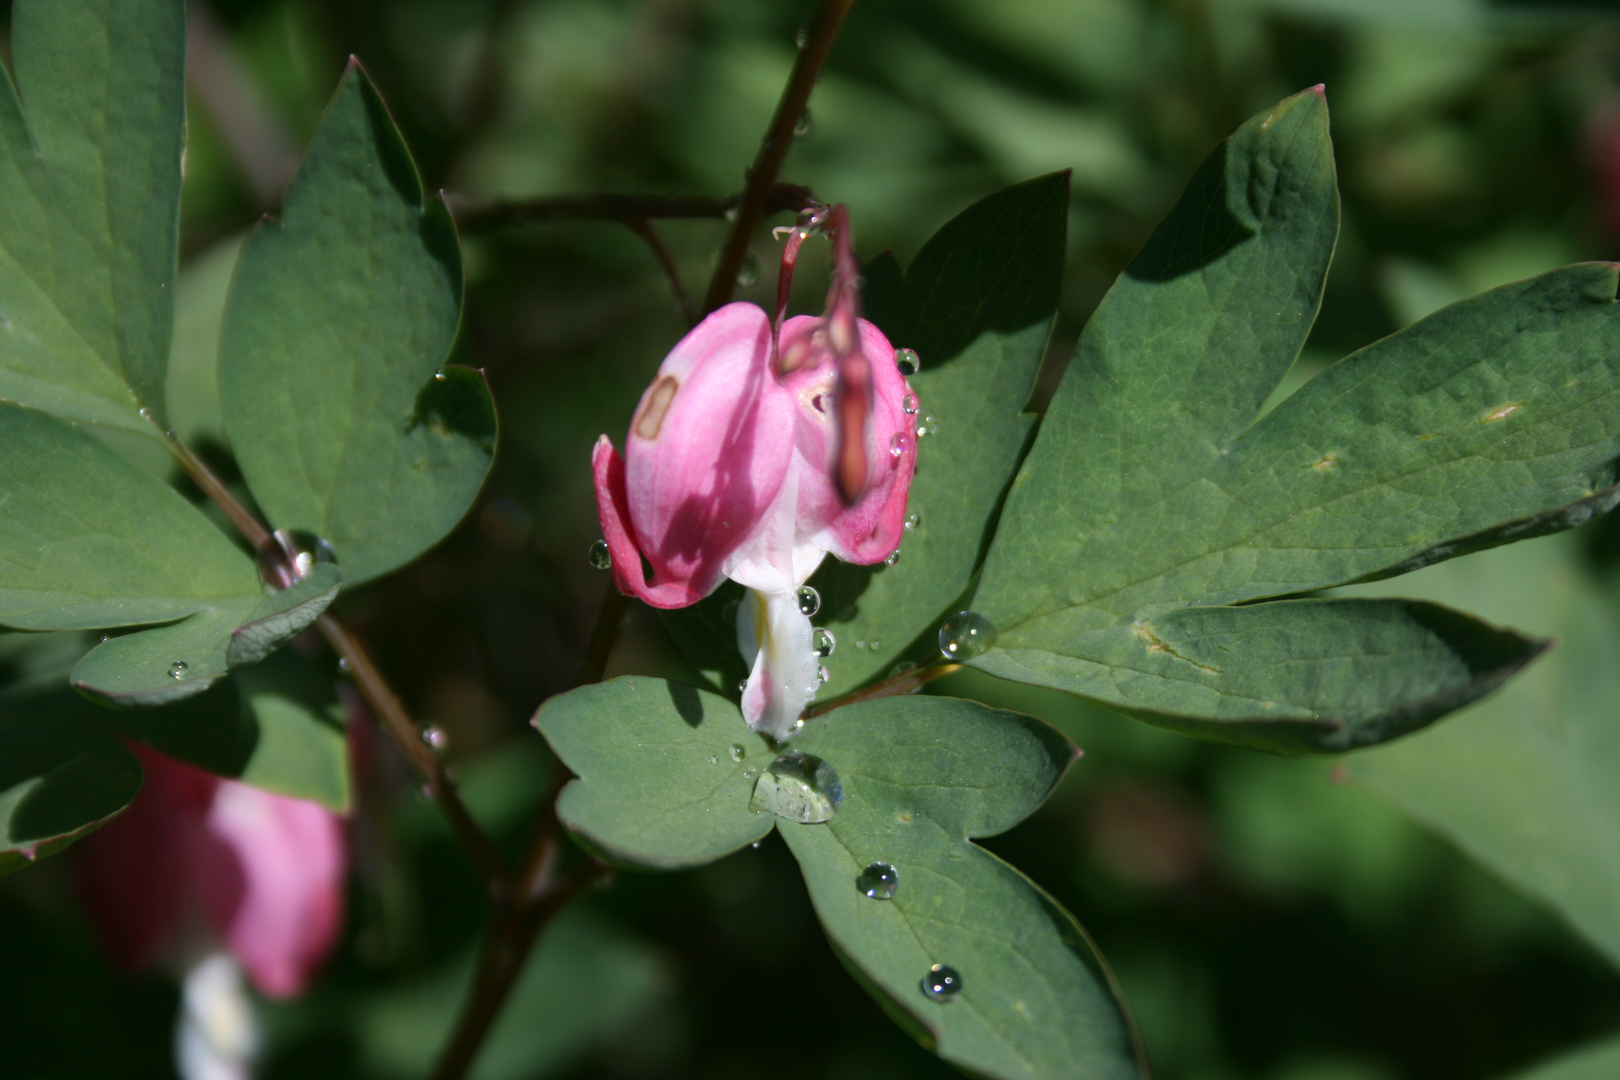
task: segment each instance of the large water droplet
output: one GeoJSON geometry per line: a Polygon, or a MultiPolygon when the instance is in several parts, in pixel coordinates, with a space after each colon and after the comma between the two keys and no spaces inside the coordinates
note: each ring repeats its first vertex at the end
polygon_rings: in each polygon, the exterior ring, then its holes
{"type": "Polygon", "coordinates": [[[908,378],[916,374],[920,369],[920,358],[917,351],[907,348],[897,350],[895,358],[897,367],[901,375],[908,378]]]}
{"type": "Polygon", "coordinates": [[[919,403],[917,397],[912,394],[906,394],[903,399],[903,410],[906,415],[915,415],[919,410],[919,403]]]}
{"type": "Polygon", "coordinates": [[[898,872],[893,865],[883,861],[874,861],[865,867],[856,880],[857,888],[867,897],[879,900],[891,900],[898,889],[898,872]]]}
{"type": "Polygon", "coordinates": [[[941,626],[938,637],[939,645],[943,656],[953,660],[963,660],[983,654],[995,644],[996,630],[992,622],[984,616],[970,611],[962,611],[948,618],[941,626]]]}
{"type": "Polygon", "coordinates": [[[607,570],[612,568],[612,558],[610,550],[606,542],[602,539],[598,539],[591,544],[588,553],[588,561],[593,568],[599,570],[607,570]]]}
{"type": "Polygon", "coordinates": [[[177,679],[183,678],[189,668],[189,664],[183,660],[175,660],[168,666],[168,673],[172,678],[177,679]]]}
{"type": "Polygon", "coordinates": [[[776,758],[758,778],[750,804],[752,808],[768,810],[781,817],[804,824],[824,822],[833,817],[843,796],[841,782],[836,772],[830,764],[817,756],[790,750],[776,758]]]}
{"type": "Polygon", "coordinates": [[[913,510],[908,512],[904,520],[903,526],[905,530],[909,531],[916,530],[920,525],[921,518],[918,511],[913,510]]]}
{"type": "Polygon", "coordinates": [[[833,654],[836,648],[836,638],[830,630],[823,628],[814,628],[812,638],[813,653],[819,658],[825,659],[833,654]]]}
{"type": "Polygon", "coordinates": [[[809,135],[813,130],[814,124],[811,111],[807,106],[795,126],[793,133],[795,138],[803,138],[809,135]]]}
{"type": "Polygon", "coordinates": [[[891,457],[898,458],[904,454],[911,444],[911,438],[906,432],[896,432],[891,438],[889,450],[891,457]]]}
{"type": "Polygon", "coordinates": [[[732,744],[728,749],[728,755],[733,762],[740,762],[745,758],[746,754],[745,748],[739,744],[732,744]]]}
{"type": "Polygon", "coordinates": [[[812,617],[819,612],[821,604],[820,594],[814,588],[807,586],[800,586],[797,591],[797,601],[799,610],[805,617],[812,617]]]}
{"type": "Polygon", "coordinates": [[[443,729],[435,725],[430,725],[422,729],[421,736],[425,743],[437,750],[443,750],[448,745],[448,735],[443,729]]]}
{"type": "Polygon", "coordinates": [[[931,412],[924,412],[918,419],[916,425],[916,434],[919,439],[938,433],[938,417],[931,412]]]}
{"type": "Polygon", "coordinates": [[[737,271],[736,283],[739,288],[751,288],[759,282],[762,272],[760,259],[754,252],[750,251],[745,254],[742,264],[737,271]]]}
{"type": "Polygon", "coordinates": [[[921,988],[925,995],[936,1001],[947,1001],[960,992],[962,985],[961,977],[954,968],[941,964],[933,964],[920,982],[921,988]]]}

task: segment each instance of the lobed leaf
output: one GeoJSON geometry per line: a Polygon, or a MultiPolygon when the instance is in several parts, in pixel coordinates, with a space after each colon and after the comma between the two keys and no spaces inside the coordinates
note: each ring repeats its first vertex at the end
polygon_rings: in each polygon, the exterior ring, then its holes
{"type": "Polygon", "coordinates": [[[14,78],[0,92],[0,397],[76,421],[91,422],[157,436],[164,409],[164,377],[171,325],[171,284],[175,281],[184,125],[184,5],[182,0],[18,0],[11,6],[14,78]]]}
{"type": "Polygon", "coordinates": [[[546,701],[533,720],[559,758],[578,776],[565,787],[556,805],[559,818],[588,846],[616,862],[648,868],[671,869],[706,864],[762,838],[770,831],[773,818],[748,806],[755,778],[774,756],[765,740],[747,727],[733,701],[684,684],[646,677],[626,677],[580,688],[546,701]]]}
{"type": "Polygon", "coordinates": [[[26,629],[66,629],[128,626],[181,618],[227,603],[252,609],[263,597],[253,562],[184,498],[85,431],[39,411],[0,400],[0,600],[0,624],[26,629]]]}
{"type": "Polygon", "coordinates": [[[52,705],[68,695],[61,692],[33,703],[0,707],[0,874],[11,871],[39,857],[57,851],[90,832],[127,806],[141,786],[142,774],[134,755],[118,740],[72,718],[54,713],[52,705]]]}
{"type": "Polygon", "coordinates": [[[1620,452],[1620,328],[1613,266],[1573,266],[1454,305],[1339,362],[1256,423],[1253,417],[1299,351],[1315,313],[1336,229],[1337,203],[1322,95],[1308,90],[1245,124],[1199,171],[1184,198],[1108,295],[1083,334],[1074,360],[1011,494],[971,606],[998,626],[1000,648],[974,661],[988,671],[1064,688],[1181,730],[1223,740],[1252,729],[1230,723],[1233,697],[1302,704],[1311,712],[1348,721],[1360,734],[1308,741],[1293,748],[1338,749],[1400,734],[1446,710],[1411,710],[1412,678],[1435,677],[1436,700],[1466,703],[1516,668],[1452,645],[1490,643],[1498,632],[1476,625],[1429,655],[1441,665],[1427,676],[1405,656],[1365,657],[1355,680],[1335,656],[1365,644],[1366,625],[1327,617],[1362,609],[1324,608],[1303,647],[1327,663],[1313,674],[1281,639],[1200,667],[1174,663],[1136,628],[1157,625],[1178,608],[1240,604],[1395,573],[1468,551],[1577,524],[1620,500],[1613,461],[1620,452]],[[1368,709],[1405,718],[1367,725],[1368,709]],[[1373,690],[1391,695],[1376,709],[1364,698],[1373,690]]]}
{"type": "Polygon", "coordinates": [[[304,578],[267,596],[238,598],[214,605],[177,623],[107,640],[87,654],[74,668],[70,680],[77,690],[110,704],[151,706],[176,701],[203,692],[233,669],[257,663],[315,621],[337,595],[342,578],[336,566],[318,562],[304,578]]]}
{"type": "Polygon", "coordinates": [[[1131,1028],[1107,972],[1081,927],[1053,899],[1013,868],[970,841],[1007,829],[1036,809],[1078,753],[1063,735],[1035,720],[964,701],[927,697],[883,699],[851,705],[809,722],[792,747],[822,757],[838,772],[844,794],[835,816],[820,825],[778,819],[776,825],[801,865],[819,918],[841,957],[894,1017],[942,1058],[974,1075],[994,1077],[1136,1077],[1143,1075],[1131,1028]],[[936,963],[957,971],[961,989],[946,999],[930,997],[919,984],[936,963]],[[863,872],[879,861],[893,867],[898,879],[891,899],[869,897],[863,872]]]}
{"type": "Polygon", "coordinates": [[[1496,689],[1549,645],[1431,603],[1392,600],[1294,600],[1242,606],[1182,609],[1081,635],[1043,649],[1002,648],[977,664],[990,674],[1016,681],[1050,686],[1109,703],[1112,708],[1170,729],[1280,753],[1339,752],[1384,742],[1416,729],[1496,689]]]}
{"type": "Polygon", "coordinates": [[[246,240],[229,293],[220,344],[219,392],[228,434],[253,496],[278,528],[310,531],[331,543],[351,585],[361,583],[406,563],[443,538],[469,508],[492,462],[496,430],[493,402],[479,372],[444,367],[459,324],[462,283],[460,255],[454,227],[443,200],[426,197],[409,153],[375,89],[358,65],[350,65],[286,194],[282,218],[263,221],[246,240]]]}
{"type": "Polygon", "coordinates": [[[1514,1074],[1512,1080],[1609,1080],[1620,1072],[1620,1039],[1609,1039],[1566,1054],[1526,1071],[1514,1074]]]}

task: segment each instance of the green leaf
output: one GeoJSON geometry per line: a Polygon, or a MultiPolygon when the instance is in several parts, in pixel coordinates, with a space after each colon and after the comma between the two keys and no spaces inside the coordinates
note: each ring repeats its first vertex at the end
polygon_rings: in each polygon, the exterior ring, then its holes
{"type": "Polygon", "coordinates": [[[734,702],[687,685],[653,678],[629,677],[583,687],[547,700],[533,720],[556,754],[578,776],[565,787],[558,802],[558,817],[590,848],[617,862],[659,870],[704,865],[760,839],[770,831],[772,818],[748,806],[757,772],[774,757],[763,738],[747,728],[734,702]]]}
{"type": "Polygon", "coordinates": [[[1241,606],[1184,609],[1079,636],[1060,647],[997,650],[977,666],[999,677],[1056,688],[1109,703],[1116,710],[1186,734],[1282,753],[1339,752],[1384,742],[1418,728],[1492,691],[1542,652],[1548,645],[1435,604],[1393,600],[1293,600],[1241,606]]]}
{"type": "Polygon", "coordinates": [[[242,243],[241,237],[233,237],[206,250],[181,269],[176,286],[173,334],[168,364],[167,393],[170,426],[180,441],[190,446],[211,442],[223,447],[228,444],[219,400],[218,381],[219,340],[229,285],[242,243]]]}
{"type": "Polygon", "coordinates": [[[206,770],[269,791],[318,802],[342,813],[349,808],[350,790],[343,713],[331,680],[291,650],[281,650],[261,663],[236,672],[200,694],[166,706],[142,709],[110,709],[85,702],[83,717],[89,722],[143,743],[164,754],[206,770]]]}
{"type": "Polygon", "coordinates": [[[1620,1039],[1612,1039],[1584,1047],[1523,1072],[1514,1074],[1512,1080],[1610,1080],[1620,1073],[1620,1039]]]}
{"type": "Polygon", "coordinates": [[[25,862],[60,849],[96,828],[127,805],[141,786],[142,772],[134,756],[118,739],[58,713],[53,707],[69,695],[60,693],[20,706],[12,705],[0,710],[0,874],[16,869],[25,862]]]}
{"type": "MultiPolygon", "coordinates": [[[[1202,167],[1185,196],[1097,310],[1011,494],[972,606],[999,627],[999,648],[973,661],[986,670],[1075,690],[1107,706],[1174,711],[1170,725],[1221,740],[1238,730],[1211,720],[1174,681],[1193,672],[1163,656],[1139,662],[1153,642],[1135,631],[1189,605],[1229,605],[1403,571],[1464,552],[1581,523],[1616,502],[1614,455],[1620,452],[1620,319],[1613,266],[1578,265],[1466,300],[1342,360],[1257,422],[1255,413],[1295,357],[1314,316],[1335,229],[1336,202],[1322,97],[1306,91],[1245,125],[1202,167]]],[[[1265,650],[1213,665],[1232,694],[1276,701],[1298,696],[1275,663],[1290,654],[1265,650]]],[[[1358,686],[1345,699],[1313,698],[1316,711],[1346,719],[1364,707],[1358,686]]],[[[1319,628],[1315,644],[1354,641],[1362,632],[1351,624],[1319,628]]],[[[1395,656],[1375,681],[1394,690],[1404,685],[1403,660],[1395,656]]],[[[1368,738],[1410,729],[1403,722],[1363,730],[1368,738]]],[[[1402,690],[1384,704],[1398,711],[1410,697],[1402,690]]]]}
{"type": "MultiPolygon", "coordinates": [[[[1576,539],[1563,535],[1429,567],[1400,581],[1401,589],[1440,600],[1483,606],[1490,615],[1557,635],[1559,643],[1547,659],[1466,714],[1466,723],[1440,726],[1411,739],[1355,757],[1349,764],[1351,778],[1443,835],[1507,881],[1556,910],[1614,963],[1620,966],[1620,852],[1613,840],[1620,827],[1620,729],[1614,722],[1615,701],[1620,700],[1620,618],[1613,601],[1581,565],[1576,539]]],[[[1389,592],[1395,584],[1382,582],[1352,592],[1389,592]]]]}
{"type": "Polygon", "coordinates": [[[252,561],[180,495],[83,430],[35,410],[0,401],[0,624],[27,629],[63,629],[126,626],[175,619],[248,597],[249,612],[263,594],[252,561]]]}
{"type": "Polygon", "coordinates": [[[18,0],[11,8],[15,80],[0,91],[0,382],[0,397],[69,418],[158,435],[139,409],[162,420],[176,254],[184,127],[184,5],[182,0],[18,0]]]}
{"type": "Polygon", "coordinates": [[[801,865],[819,918],[838,951],[891,1014],[944,1059],[975,1075],[995,1078],[1140,1077],[1132,1031],[1100,960],[1080,926],[1054,900],[1012,867],[970,841],[1004,831],[1035,810],[1077,754],[1065,736],[1038,721],[965,701],[941,698],[889,698],[849,706],[808,722],[792,749],[820,756],[837,771],[844,795],[835,815],[823,824],[800,824],[779,818],[776,824],[801,865]],[[958,971],[961,990],[948,1000],[932,1000],[919,985],[935,963],[958,971]],[[880,860],[897,871],[896,891],[888,901],[868,897],[862,872],[880,860]]]}
{"type": "MultiPolygon", "coordinates": [[[[969,586],[982,554],[986,530],[1028,441],[1034,418],[1024,412],[1046,345],[1057,304],[1063,267],[1069,178],[1062,172],[1010,187],[977,202],[941,228],[919,253],[906,274],[887,253],[865,266],[867,315],[896,345],[918,351],[923,367],[909,380],[919,400],[920,415],[936,416],[941,425],[918,443],[918,470],[908,501],[920,524],[904,534],[901,559],[895,566],[853,566],[829,557],[809,583],[823,598],[816,622],[833,630],[839,647],[826,665],[831,677],[819,696],[826,701],[886,673],[901,659],[922,660],[937,654],[937,626],[969,586]]],[[[736,647],[736,630],[723,613],[740,592],[728,587],[695,607],[665,615],[687,655],[726,691],[748,674],[736,647]]]]}
{"type": "Polygon", "coordinates": [[[220,398],[230,439],[253,496],[277,528],[309,531],[332,543],[349,584],[359,584],[408,562],[444,537],[470,506],[492,462],[496,428],[493,402],[479,372],[444,366],[459,322],[462,284],[460,254],[453,224],[441,198],[426,198],[407,149],[370,80],[356,64],[345,75],[286,194],[282,219],[261,222],[245,243],[228,298],[220,346],[220,398]]]}
{"type": "Polygon", "coordinates": [[[109,639],[87,654],[74,668],[71,677],[73,687],[91,696],[115,705],[161,705],[203,692],[233,669],[257,663],[315,621],[336,596],[343,576],[331,563],[315,563],[307,575],[290,586],[265,596],[237,598],[211,606],[175,624],[109,639]]]}

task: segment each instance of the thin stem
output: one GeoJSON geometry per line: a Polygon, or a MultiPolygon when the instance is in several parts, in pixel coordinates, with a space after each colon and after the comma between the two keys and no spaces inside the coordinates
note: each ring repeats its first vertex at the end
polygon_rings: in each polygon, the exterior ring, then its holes
{"type": "Polygon", "coordinates": [[[690,298],[683,285],[673,256],[650,220],[640,219],[626,223],[645,240],[668,280],[678,312],[688,326],[694,325],[696,320],[690,298]]]}
{"type": "Polygon", "coordinates": [[[574,686],[582,686],[602,680],[621,623],[628,608],[628,598],[610,581],[598,611],[585,658],[574,686]]]}
{"type": "Polygon", "coordinates": [[[840,28],[854,0],[821,0],[806,29],[806,37],[755,161],[747,173],[747,183],[737,208],[737,215],[710,282],[703,309],[705,315],[728,302],[735,291],[737,275],[743,266],[754,232],[766,214],[770,196],[812,92],[840,28]]]}
{"type": "MultiPolygon", "coordinates": [[[[466,809],[436,753],[421,739],[420,730],[356,636],[332,615],[326,613],[317,621],[320,631],[344,661],[370,707],[425,782],[491,893],[499,897],[507,891],[507,873],[496,850],[466,809]]],[[[164,437],[171,454],[186,473],[212,501],[259,554],[278,547],[274,536],[229,490],[201,458],[168,432],[164,437]]]]}
{"type": "Polygon", "coordinates": [[[938,663],[927,666],[912,668],[867,687],[809,709],[803,715],[807,719],[822,715],[841,707],[859,702],[912,693],[932,681],[960,670],[963,665],[954,663],[938,663]]]}
{"type": "Polygon", "coordinates": [[[575,868],[559,880],[544,881],[531,902],[523,904],[503,904],[491,933],[486,938],[470,993],[466,998],[453,1033],[432,1074],[432,1080],[463,1080],[499,1015],[541,932],[563,907],[606,873],[606,865],[592,860],[575,868]]]}
{"type": "Polygon", "coordinates": [[[332,615],[322,615],[317,622],[318,628],[344,662],[375,714],[426,783],[430,794],[438,803],[457,838],[467,850],[477,872],[494,895],[501,896],[507,891],[508,874],[498,852],[468,811],[445,772],[443,762],[423,740],[419,729],[355,635],[332,615]]]}
{"type": "MultiPolygon", "coordinates": [[[[558,195],[518,201],[500,201],[460,210],[456,214],[457,225],[462,235],[474,235],[514,226],[574,220],[616,221],[628,224],[655,219],[719,219],[737,208],[743,197],[740,193],[724,199],[704,196],[615,194],[558,195]]],[[[790,210],[797,211],[815,202],[808,188],[788,184],[772,184],[765,194],[767,212],[790,210]]]]}

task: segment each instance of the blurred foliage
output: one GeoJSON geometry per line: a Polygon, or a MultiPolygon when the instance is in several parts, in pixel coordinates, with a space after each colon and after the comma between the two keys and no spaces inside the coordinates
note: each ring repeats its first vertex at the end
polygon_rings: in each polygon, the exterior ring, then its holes
{"type": "MultiPolygon", "coordinates": [[[[1576,259],[1616,257],[1620,31],[1601,5],[1442,0],[862,0],[850,16],[783,177],[851,205],[863,252],[892,248],[905,260],[955,211],[999,187],[1052,169],[1074,168],[1064,305],[1041,385],[1049,393],[1078,328],[1208,150],[1248,115],[1305,86],[1326,82],[1344,202],[1344,232],[1305,366],[1323,364],[1461,296],[1576,259]]],[[[1046,809],[992,845],[1081,917],[1118,970],[1163,1080],[1489,1080],[1620,1029],[1620,977],[1559,920],[1321,762],[1279,760],[1172,736],[1049,694],[961,673],[935,687],[1048,717],[1088,751],[1046,809]]],[[[212,0],[196,6],[214,31],[191,45],[229,75],[193,85],[182,229],[196,300],[182,295],[176,366],[207,364],[229,255],[309,136],[351,52],[366,63],[433,185],[466,202],[585,191],[732,193],[775,105],[808,0],[212,0]]],[[[586,460],[598,433],[620,434],[650,374],[683,328],[646,245],[620,225],[579,222],[517,228],[466,239],[469,306],[457,358],[489,372],[505,436],[481,503],[453,537],[414,566],[339,602],[419,717],[444,729],[475,810],[515,854],[553,768],[524,721],[575,676],[605,580],[584,559],[597,530],[586,460]]],[[[698,872],[623,876],[554,927],[476,1076],[917,1078],[952,1074],[897,1031],[842,970],[817,929],[790,857],[777,839],[698,872]]],[[[477,941],[483,899],[462,855],[387,745],[359,745],[358,860],[347,946],[311,997],[272,1010],[270,1076],[403,1078],[424,1075],[477,941]]],[[[8,1076],[167,1076],[174,990],[159,977],[131,980],[107,970],[72,899],[69,859],[0,881],[0,954],[9,973],[0,997],[8,1076]]],[[[609,671],[677,675],[684,669],[657,619],[632,613],[609,671]]],[[[700,292],[724,224],[700,220],[660,225],[688,291],[700,292]]],[[[175,405],[177,423],[224,464],[207,394],[175,405]]],[[[1613,561],[1620,531],[1600,521],[1564,557],[1613,561]]],[[[739,295],[763,301],[771,277],[739,295]]]]}

